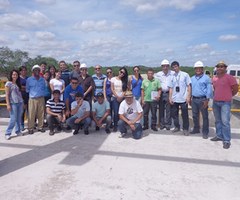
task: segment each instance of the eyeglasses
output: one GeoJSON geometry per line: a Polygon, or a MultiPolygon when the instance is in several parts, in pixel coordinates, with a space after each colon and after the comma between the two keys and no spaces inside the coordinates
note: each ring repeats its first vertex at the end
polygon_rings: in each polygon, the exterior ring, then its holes
{"type": "Polygon", "coordinates": [[[72,84],[78,84],[78,82],[72,82],[72,84]]]}
{"type": "Polygon", "coordinates": [[[102,68],[95,68],[95,70],[100,70],[102,68]]]}
{"type": "Polygon", "coordinates": [[[107,73],[107,74],[111,74],[113,72],[110,71],[108,72],[107,73]]]}
{"type": "Polygon", "coordinates": [[[125,72],[124,71],[120,71],[121,74],[125,75],[125,72]]]}

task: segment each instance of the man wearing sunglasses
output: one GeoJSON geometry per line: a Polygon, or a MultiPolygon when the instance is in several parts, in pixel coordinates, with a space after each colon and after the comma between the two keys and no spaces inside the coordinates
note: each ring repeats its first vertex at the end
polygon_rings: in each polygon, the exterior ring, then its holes
{"type": "Polygon", "coordinates": [[[73,70],[71,72],[69,78],[70,76],[70,81],[72,77],[76,77],[78,80],[80,77],[80,73],[81,75],[80,70],[80,62],[77,60],[73,62],[73,70]]]}

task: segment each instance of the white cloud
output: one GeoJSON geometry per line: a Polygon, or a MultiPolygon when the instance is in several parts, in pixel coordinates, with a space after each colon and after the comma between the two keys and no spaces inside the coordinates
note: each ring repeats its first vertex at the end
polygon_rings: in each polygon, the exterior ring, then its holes
{"type": "Polygon", "coordinates": [[[38,11],[33,11],[35,12],[29,12],[26,14],[25,15],[21,14],[14,14],[10,13],[8,14],[0,15],[1,20],[0,23],[1,29],[8,30],[16,30],[30,28],[39,27],[39,28],[48,26],[52,24],[52,22],[42,13],[38,11]]]}
{"type": "Polygon", "coordinates": [[[107,31],[111,30],[120,29],[123,27],[121,23],[115,22],[109,22],[106,20],[92,21],[94,20],[84,20],[86,21],[78,22],[76,23],[73,28],[77,30],[86,31],[86,32],[95,31],[107,31]]]}
{"type": "Polygon", "coordinates": [[[194,46],[190,46],[187,48],[191,51],[200,51],[209,50],[210,49],[210,45],[207,43],[201,43],[203,44],[199,44],[194,46]]]}
{"type": "Polygon", "coordinates": [[[3,46],[12,44],[13,42],[9,37],[2,35],[0,35],[0,46],[3,46]]]}
{"type": "Polygon", "coordinates": [[[23,34],[19,35],[19,40],[24,41],[29,41],[30,39],[30,37],[26,34],[23,34]]]}
{"type": "Polygon", "coordinates": [[[48,5],[51,5],[56,3],[56,0],[34,0],[38,3],[44,4],[48,5]]]}
{"type": "Polygon", "coordinates": [[[48,40],[53,40],[55,38],[55,34],[50,32],[44,31],[46,32],[42,32],[38,31],[39,32],[35,32],[37,33],[35,34],[37,38],[37,39],[41,40],[45,40],[43,41],[47,40],[50,41],[48,40]]]}
{"type": "Polygon", "coordinates": [[[10,4],[9,0],[0,0],[0,10],[4,10],[8,8],[10,5],[10,4]]]}
{"type": "Polygon", "coordinates": [[[229,35],[223,35],[219,36],[219,40],[222,41],[234,41],[239,39],[239,36],[235,35],[227,34],[229,35]]]}
{"type": "Polygon", "coordinates": [[[122,4],[124,5],[133,7],[138,12],[145,12],[162,9],[168,7],[172,7],[176,9],[185,10],[192,10],[199,4],[204,2],[208,2],[211,0],[168,0],[170,1],[162,0],[121,0],[122,4]]]}

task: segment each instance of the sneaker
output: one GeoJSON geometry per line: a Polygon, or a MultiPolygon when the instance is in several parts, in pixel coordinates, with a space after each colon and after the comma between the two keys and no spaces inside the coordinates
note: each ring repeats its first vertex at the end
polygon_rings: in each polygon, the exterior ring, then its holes
{"type": "Polygon", "coordinates": [[[88,130],[84,130],[84,134],[87,135],[89,134],[89,131],[88,130]]]}
{"type": "Polygon", "coordinates": [[[201,136],[204,138],[202,139],[208,139],[208,135],[203,134],[205,135],[201,136]]]}
{"type": "Polygon", "coordinates": [[[127,134],[125,133],[120,133],[118,137],[121,138],[122,138],[127,134]]]}
{"type": "Polygon", "coordinates": [[[154,131],[158,131],[159,130],[155,127],[157,126],[153,126],[150,128],[154,131]]]}
{"type": "Polygon", "coordinates": [[[172,131],[172,133],[179,132],[180,130],[180,128],[176,128],[176,126],[172,131]]]}
{"type": "Polygon", "coordinates": [[[54,131],[52,130],[50,130],[49,133],[50,136],[53,136],[54,135],[54,131]]]}
{"type": "Polygon", "coordinates": [[[118,130],[117,126],[116,128],[115,126],[113,129],[113,132],[117,132],[118,130]]]}
{"type": "Polygon", "coordinates": [[[101,130],[100,129],[97,125],[95,130],[97,131],[101,130]]]}
{"type": "Polygon", "coordinates": [[[5,135],[5,139],[8,140],[12,139],[11,138],[11,136],[9,135],[5,135]]]}
{"type": "Polygon", "coordinates": [[[196,134],[200,133],[199,129],[197,132],[197,130],[193,130],[189,133],[192,134],[196,134]]]}
{"type": "Polygon", "coordinates": [[[189,136],[189,131],[187,130],[183,130],[183,134],[186,136],[189,136]]]}
{"type": "Polygon", "coordinates": [[[145,127],[144,125],[143,130],[145,130],[149,129],[146,125],[145,127]]]}
{"type": "Polygon", "coordinates": [[[43,133],[44,132],[46,131],[42,128],[43,129],[38,129],[38,131],[43,133]]]}
{"type": "Polygon", "coordinates": [[[223,148],[225,149],[229,149],[231,144],[230,142],[223,142],[223,148]]]}
{"type": "Polygon", "coordinates": [[[74,130],[73,135],[74,135],[78,134],[79,130],[74,130]]]}
{"type": "Polygon", "coordinates": [[[111,133],[110,129],[106,129],[105,131],[108,135],[109,134],[111,133]]]}
{"type": "Polygon", "coordinates": [[[216,137],[209,139],[212,141],[222,141],[222,139],[217,136],[214,136],[216,137]]]}
{"type": "Polygon", "coordinates": [[[28,132],[28,134],[31,134],[29,135],[34,134],[34,132],[31,128],[28,132]]]}

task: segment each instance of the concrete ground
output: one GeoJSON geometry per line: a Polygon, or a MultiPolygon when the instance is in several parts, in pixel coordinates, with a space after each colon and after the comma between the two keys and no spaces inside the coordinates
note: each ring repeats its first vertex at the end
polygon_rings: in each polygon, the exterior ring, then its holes
{"type": "MultiPolygon", "coordinates": [[[[82,132],[74,136],[70,133],[63,132],[50,136],[46,133],[36,133],[19,137],[15,137],[8,141],[4,139],[5,130],[9,119],[1,118],[0,123],[0,170],[0,200],[105,200],[177,200],[238,200],[240,196],[240,149],[240,133],[239,118],[234,119],[234,125],[232,129],[232,145],[230,149],[226,150],[222,148],[222,143],[202,139],[201,134],[185,136],[180,132],[174,134],[167,130],[154,132],[150,130],[146,131],[143,138],[137,141],[131,138],[130,134],[125,138],[118,138],[118,133],[105,134],[104,129],[97,133],[92,128],[89,135],[84,135],[82,132]]],[[[211,127],[210,136],[214,136],[214,129],[211,127]]]]}

